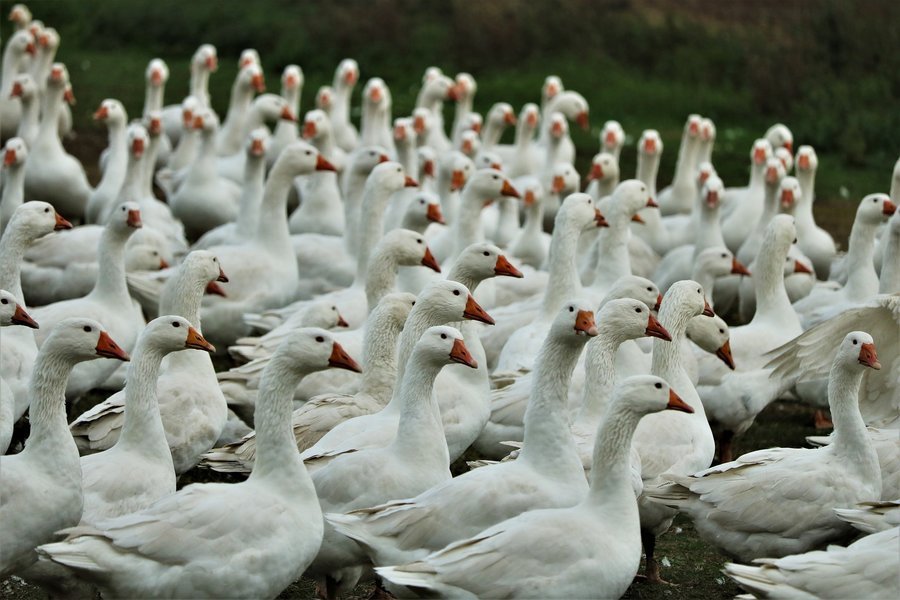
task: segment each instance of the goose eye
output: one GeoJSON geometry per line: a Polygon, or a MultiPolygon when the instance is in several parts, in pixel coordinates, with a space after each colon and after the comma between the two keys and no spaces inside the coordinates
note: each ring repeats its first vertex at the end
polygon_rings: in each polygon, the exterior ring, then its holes
{"type": "Polygon", "coordinates": [[[490,256],[490,252],[488,251],[484,251],[483,254],[485,256],[490,256]]]}
{"type": "Polygon", "coordinates": [[[319,343],[324,342],[324,337],[322,336],[318,336],[314,339],[319,343]]]}
{"type": "MultiPolygon", "coordinates": [[[[84,326],[83,329],[86,332],[90,332],[92,331],[92,327],[90,326],[84,326]]],[[[855,341],[854,342],[855,344],[855,341]]]]}
{"type": "Polygon", "coordinates": [[[447,335],[444,333],[441,334],[441,339],[447,339],[447,335]]]}
{"type": "Polygon", "coordinates": [[[173,321],[172,324],[172,326],[177,328],[180,327],[180,323],[176,321],[173,321]]]}
{"type": "Polygon", "coordinates": [[[854,345],[858,345],[856,344],[858,343],[856,339],[853,339],[852,342],[854,345]]]}
{"type": "Polygon", "coordinates": [[[453,293],[455,296],[459,296],[460,295],[460,291],[458,290],[454,290],[453,293]]]}
{"type": "Polygon", "coordinates": [[[658,382],[653,386],[657,389],[662,389],[662,384],[658,382]]]}
{"type": "Polygon", "coordinates": [[[635,309],[636,314],[637,313],[641,313],[642,311],[642,309],[638,307],[638,308],[635,309]]]}

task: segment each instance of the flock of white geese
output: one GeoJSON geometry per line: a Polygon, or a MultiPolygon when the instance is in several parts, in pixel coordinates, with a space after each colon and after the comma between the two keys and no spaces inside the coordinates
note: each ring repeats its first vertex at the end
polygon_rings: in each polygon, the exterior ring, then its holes
{"type": "Polygon", "coordinates": [[[697,114],[687,117],[671,186],[656,190],[662,138],[650,128],[638,136],[636,178],[625,179],[617,162],[628,138],[617,121],[606,121],[585,187],[575,167],[569,124],[589,128],[586,98],[549,75],[537,103],[474,112],[475,78],[427,68],[413,114],[393,119],[389,86],[373,76],[355,96],[359,67],[345,59],[299,121],[303,71],[295,64],[283,69],[280,94],[267,93],[258,53],[244,50],[223,120],[211,109],[207,84],[219,61],[214,46],[201,44],[191,60],[190,95],[174,106],[162,102],[169,71],[160,58],[148,62],[144,111],[132,120],[119,100],[105,99],[93,115],[109,132],[96,187],[60,141],[72,127],[69,74],[55,58],[60,36],[16,4],[3,56],[0,115],[5,142],[0,209],[0,350],[0,580],[15,574],[59,597],[150,598],[273,598],[302,575],[315,579],[320,596],[334,599],[375,578],[377,596],[619,598],[642,569],[649,582],[663,583],[654,545],[680,511],[692,519],[700,537],[732,560],[724,571],[755,598],[898,598],[900,587],[900,164],[883,177],[891,191],[861,198],[844,253],[813,219],[817,154],[778,123],[752,144],[747,185],[727,188],[714,169],[715,125],[697,114]],[[810,440],[815,448],[771,448],[733,457],[733,449],[760,411],[780,397],[806,400],[834,433],[810,440]],[[230,473],[229,483],[176,484],[192,468],[230,473]],[[66,407],[90,391],[106,399],[68,423],[66,407]],[[219,349],[238,366],[216,373],[210,355],[219,349]],[[355,101],[362,102],[358,129],[349,117],[355,101]],[[444,103],[455,105],[453,123],[444,124],[444,103]],[[506,128],[515,126],[514,143],[499,143],[506,128]],[[732,315],[743,324],[731,327],[715,313],[732,315]]]}

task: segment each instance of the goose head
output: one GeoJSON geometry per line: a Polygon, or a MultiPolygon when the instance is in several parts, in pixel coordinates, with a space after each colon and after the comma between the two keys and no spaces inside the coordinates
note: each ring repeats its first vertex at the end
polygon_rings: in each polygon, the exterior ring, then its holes
{"type": "Polygon", "coordinates": [[[145,72],[145,78],[148,86],[155,87],[161,87],[165,85],[169,77],[169,70],[167,65],[161,58],[153,58],[149,62],[145,72]]]}
{"type": "Polygon", "coordinates": [[[418,183],[406,174],[401,164],[393,161],[380,163],[373,168],[366,182],[365,186],[367,190],[377,189],[389,193],[397,192],[405,187],[418,187],[418,183]]]}
{"type": "Polygon", "coordinates": [[[334,75],[333,84],[334,89],[352,90],[359,79],[359,68],[357,62],[352,59],[348,58],[342,60],[337,67],[334,75]]]}
{"type": "Polygon", "coordinates": [[[422,232],[427,228],[430,223],[446,224],[440,206],[440,199],[436,194],[426,191],[419,191],[410,201],[404,214],[403,223],[404,228],[422,232]]]}
{"type": "Polygon", "coordinates": [[[456,74],[455,82],[457,102],[462,102],[471,101],[477,91],[477,84],[474,78],[471,74],[464,72],[456,74]]]}
{"type": "Polygon", "coordinates": [[[34,321],[21,305],[18,304],[14,295],[6,290],[0,290],[0,326],[10,326],[17,325],[24,326],[35,329],[39,328],[38,323],[34,321]]]}
{"type": "Polygon", "coordinates": [[[706,300],[704,291],[701,285],[695,281],[691,280],[681,280],[673,284],[665,294],[663,304],[667,308],[673,305],[673,309],[684,313],[689,317],[695,317],[699,315],[712,316],[716,316],[706,300]]]}
{"type": "Polygon", "coordinates": [[[72,228],[72,224],[57,213],[53,206],[48,203],[39,201],[30,201],[22,204],[15,211],[6,229],[23,229],[29,239],[36,239],[54,231],[72,228]]]}
{"type": "Polygon", "coordinates": [[[796,156],[796,168],[798,173],[805,172],[810,172],[814,173],[817,169],[818,165],[818,161],[817,156],[813,147],[808,145],[799,146],[796,156]]]}
{"type": "Polygon", "coordinates": [[[718,315],[714,317],[706,317],[701,315],[690,320],[686,330],[686,337],[703,350],[716,356],[726,364],[732,370],[736,369],[730,346],[730,338],[728,326],[718,315]]]}
{"type": "Polygon", "coordinates": [[[560,162],[554,165],[551,173],[550,192],[559,196],[565,196],[579,190],[581,178],[574,166],[570,163],[560,162]]]}
{"type": "Polygon", "coordinates": [[[269,129],[263,126],[255,129],[250,132],[245,143],[245,150],[248,156],[259,159],[264,158],[270,144],[271,136],[269,129]]]}
{"type": "Polygon", "coordinates": [[[628,298],[639,300],[654,311],[658,311],[662,303],[663,297],[655,283],[643,277],[632,275],[628,275],[619,278],[614,284],[601,303],[601,308],[605,303],[617,299],[628,298]]]}
{"type": "Polygon", "coordinates": [[[20,73],[15,77],[10,94],[10,98],[19,98],[22,103],[25,104],[33,100],[36,96],[38,92],[37,84],[32,76],[27,73],[20,73]]]}
{"type": "Polygon", "coordinates": [[[50,332],[41,347],[41,353],[53,353],[65,355],[72,364],[100,358],[109,358],[124,361],[129,361],[130,357],[110,336],[97,321],[91,319],[76,317],[60,321],[50,332]]]}
{"type": "Polygon", "coordinates": [[[599,325],[601,330],[622,340],[635,339],[646,336],[653,337],[667,341],[671,341],[671,336],[654,315],[646,303],[633,298],[621,298],[605,302],[598,314],[599,325]]]}
{"type": "Polygon", "coordinates": [[[104,99],[101,103],[97,110],[95,111],[93,116],[94,120],[104,122],[107,126],[114,125],[124,125],[127,121],[127,115],[124,107],[121,102],[115,99],[104,99]]]}
{"type": "Polygon", "coordinates": [[[350,326],[340,313],[337,306],[328,301],[318,300],[320,301],[313,301],[310,305],[303,313],[302,322],[304,326],[315,327],[319,327],[325,329],[331,329],[337,327],[345,328],[350,326]]]}
{"type": "Polygon", "coordinates": [[[786,173],[787,172],[790,172],[793,167],[793,156],[790,151],[783,147],[775,149],[774,155],[781,161],[786,173]]]}
{"type": "Polygon", "coordinates": [[[523,274],[510,262],[499,247],[487,242],[477,242],[466,247],[460,254],[454,266],[455,270],[463,276],[479,281],[497,276],[505,276],[517,278],[522,278],[523,274]]]}
{"type": "Polygon", "coordinates": [[[464,189],[464,193],[480,200],[487,204],[502,196],[517,198],[521,197],[510,181],[503,173],[496,169],[490,168],[476,170],[468,180],[464,189]]]}
{"type": "Polygon", "coordinates": [[[395,258],[397,264],[401,266],[425,266],[438,273],[442,272],[440,266],[432,254],[423,236],[415,231],[399,228],[391,231],[384,235],[373,252],[373,256],[378,254],[389,253],[395,258]]]}
{"type": "Polygon", "coordinates": [[[607,152],[600,152],[593,157],[591,165],[591,169],[587,177],[587,181],[596,181],[601,182],[618,180],[620,174],[618,162],[614,156],[607,152]]]}
{"type": "Polygon", "coordinates": [[[255,65],[260,66],[261,62],[259,54],[257,50],[252,48],[242,50],[238,62],[238,69],[243,69],[250,65],[255,65]]]}
{"type": "Polygon", "coordinates": [[[8,139],[4,147],[4,153],[3,164],[4,168],[17,168],[23,165],[28,156],[27,146],[22,138],[15,137],[8,139]]]}
{"type": "Polygon", "coordinates": [[[417,135],[414,127],[412,118],[406,117],[397,117],[394,121],[392,134],[395,144],[402,147],[415,147],[417,135]]]}
{"type": "Polygon", "coordinates": [[[472,130],[462,131],[460,136],[459,147],[459,151],[471,159],[474,159],[478,153],[481,147],[481,140],[478,133],[472,130]]]}
{"type": "Polygon", "coordinates": [[[794,176],[785,176],[781,181],[779,185],[779,199],[780,207],[783,212],[793,212],[796,202],[800,199],[802,192],[799,181],[794,176]]]}
{"type": "Polygon", "coordinates": [[[664,379],[651,375],[635,375],[627,378],[616,384],[612,394],[611,409],[616,411],[625,410],[639,416],[642,416],[664,410],[675,410],[688,413],[693,413],[694,409],[680,398],[664,379]]]}
{"type": "Polygon", "coordinates": [[[388,162],[389,158],[385,149],[379,146],[361,146],[355,150],[351,156],[348,167],[351,173],[357,176],[367,177],[377,165],[388,162]]]}
{"type": "Polygon", "coordinates": [[[282,96],[287,96],[296,92],[302,88],[305,82],[304,72],[300,66],[295,64],[289,64],[283,69],[281,77],[282,96]]]}
{"type": "Polygon", "coordinates": [[[838,348],[834,361],[835,364],[841,364],[849,368],[855,368],[859,365],[877,370],[881,369],[881,365],[878,360],[876,347],[873,338],[869,333],[862,331],[852,331],[846,335],[838,348]]]}
{"type": "Polygon", "coordinates": [[[392,98],[388,87],[382,78],[375,77],[368,80],[363,90],[363,103],[369,110],[378,111],[385,111],[390,110],[392,103],[392,98]]]}
{"type": "Polygon", "coordinates": [[[259,115],[262,121],[271,122],[281,119],[286,121],[295,122],[297,118],[285,99],[280,95],[268,93],[264,93],[256,97],[251,104],[250,110],[259,115]]]}
{"type": "Polygon", "coordinates": [[[475,158],[474,162],[477,169],[494,169],[499,171],[503,171],[503,162],[501,157],[496,153],[489,150],[481,150],[475,158]]]}
{"type": "Polygon", "coordinates": [[[149,322],[140,335],[137,344],[151,348],[158,352],[166,354],[186,349],[195,349],[211,353],[215,352],[215,347],[203,338],[202,334],[192,326],[188,320],[180,316],[172,315],[166,315],[157,318],[149,322]]]}
{"type": "Polygon", "coordinates": [[[712,174],[703,182],[700,188],[701,206],[710,211],[720,208],[720,203],[724,196],[724,184],[720,178],[716,175],[712,174]]]}
{"type": "Polygon", "coordinates": [[[17,31],[27,29],[32,20],[32,14],[25,4],[15,4],[10,11],[8,19],[13,23],[17,31]]]}
{"type": "Polygon", "coordinates": [[[474,299],[465,285],[456,281],[446,280],[431,282],[420,294],[417,303],[417,309],[429,312],[437,322],[447,323],[467,319],[493,325],[495,321],[474,299]]]}
{"type": "Polygon", "coordinates": [[[564,87],[560,78],[555,75],[548,75],[543,82],[541,94],[542,100],[542,105],[546,105],[550,101],[556,97],[560,92],[564,91],[564,87]]]}
{"type": "Polygon", "coordinates": [[[571,194],[564,199],[555,218],[555,227],[560,226],[564,223],[571,223],[577,231],[584,231],[596,227],[608,227],[609,225],[601,212],[596,206],[592,198],[588,194],[576,192],[571,194]]]}
{"type": "Polygon", "coordinates": [[[304,327],[294,331],[281,343],[276,351],[292,368],[304,373],[323,370],[329,368],[338,368],[358,372],[362,371],[361,367],[343,348],[334,338],[333,334],[324,329],[311,327],[304,327]]]}
{"type": "Polygon", "coordinates": [[[439,162],[439,179],[445,182],[449,187],[449,191],[457,191],[462,189],[475,169],[474,164],[471,159],[461,152],[457,151],[451,151],[443,155],[439,162]]]}
{"type": "Polygon", "coordinates": [[[210,44],[202,44],[195,52],[192,58],[191,65],[191,70],[195,72],[206,71],[213,74],[218,68],[218,60],[216,47],[210,44]]]}
{"type": "Polygon", "coordinates": [[[261,94],[266,91],[264,73],[258,62],[250,62],[241,67],[236,77],[235,84],[238,88],[248,93],[256,92],[261,94]]]}
{"type": "Polygon", "coordinates": [[[462,334],[455,327],[444,325],[431,327],[425,331],[415,345],[413,352],[419,360],[424,360],[437,366],[441,366],[456,363],[475,369],[479,368],[478,364],[467,348],[462,334]]]}
{"type": "Polygon", "coordinates": [[[316,107],[330,113],[333,107],[334,89],[330,86],[321,86],[317,91],[315,102],[316,107]]]}
{"type": "Polygon", "coordinates": [[[764,136],[773,149],[784,148],[789,152],[791,152],[793,147],[793,135],[789,128],[783,124],[777,123],[769,128],[764,136]]]}
{"type": "Polygon", "coordinates": [[[574,344],[584,344],[588,339],[598,335],[598,330],[595,320],[594,312],[588,302],[579,299],[567,302],[558,312],[551,325],[549,334],[562,341],[574,344]]]}
{"type": "Polygon", "coordinates": [[[896,207],[893,203],[888,195],[883,193],[874,193],[866,196],[862,199],[858,207],[856,215],[856,221],[860,223],[876,225],[886,221],[895,213],[896,207]]]}
{"type": "Polygon", "coordinates": [[[289,173],[293,176],[308,174],[314,171],[336,171],[335,167],[324,158],[315,147],[302,140],[298,140],[285,147],[279,155],[272,169],[274,171],[289,173]]]}
{"type": "Polygon", "coordinates": [[[331,122],[326,112],[320,109],[309,110],[304,117],[304,123],[302,133],[303,138],[314,143],[322,141],[331,135],[332,131],[331,122]]]}
{"type": "Polygon", "coordinates": [[[647,157],[653,157],[661,155],[664,148],[659,132],[654,129],[649,129],[643,131],[640,139],[638,143],[638,153],[647,157]]]}
{"type": "Polygon", "coordinates": [[[729,274],[747,276],[751,275],[750,271],[735,257],[731,251],[724,247],[711,247],[704,250],[697,256],[696,263],[696,268],[709,274],[715,278],[723,277],[729,274]]]}
{"type": "Polygon", "coordinates": [[[615,153],[620,150],[625,141],[625,133],[620,123],[614,120],[609,120],[604,123],[599,136],[601,148],[606,152],[611,153],[615,153]]]}

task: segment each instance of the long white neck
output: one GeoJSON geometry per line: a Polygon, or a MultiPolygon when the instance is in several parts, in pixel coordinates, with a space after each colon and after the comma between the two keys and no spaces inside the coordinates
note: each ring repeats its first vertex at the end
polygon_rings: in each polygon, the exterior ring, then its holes
{"type": "Polygon", "coordinates": [[[638,509],[631,483],[631,470],[630,455],[632,439],[641,416],[624,407],[620,402],[611,406],[608,414],[597,432],[592,462],[591,479],[589,492],[583,504],[598,508],[603,507],[605,517],[614,518],[621,526],[634,524],[638,519],[638,509]]]}
{"type": "Polygon", "coordinates": [[[99,300],[107,305],[130,306],[132,301],[127,286],[124,262],[126,244],[133,230],[123,231],[107,226],[102,233],[98,249],[98,263],[99,271],[97,280],[88,297],[94,300],[99,300]]]}
{"type": "Polygon", "coordinates": [[[839,354],[833,362],[830,374],[828,388],[828,399],[834,425],[834,441],[831,445],[835,454],[842,456],[871,475],[877,475],[879,471],[878,458],[871,444],[865,424],[859,410],[858,395],[864,367],[855,364],[849,365],[843,363],[839,354]]]}
{"type": "Polygon", "coordinates": [[[6,167],[3,179],[2,197],[0,195],[0,235],[2,235],[6,228],[16,209],[24,203],[24,171],[23,164],[14,164],[6,167]]]}
{"type": "Polygon", "coordinates": [[[585,381],[581,407],[575,421],[586,427],[596,428],[606,413],[612,390],[616,382],[615,364],[617,351],[624,339],[620,329],[613,322],[601,320],[598,327],[599,331],[598,335],[588,342],[585,352],[585,381]]]}
{"type": "Polygon", "coordinates": [[[556,471],[567,466],[577,469],[581,467],[574,440],[570,433],[567,407],[568,389],[575,366],[584,347],[579,341],[564,341],[551,331],[545,340],[537,358],[533,384],[524,419],[524,445],[520,459],[536,466],[556,471]]]}
{"type": "Polygon", "coordinates": [[[866,300],[877,292],[879,285],[878,277],[874,265],[875,241],[877,226],[857,221],[852,228],[848,244],[847,260],[848,278],[844,288],[853,299],[866,300]]]}
{"type": "Polygon", "coordinates": [[[414,352],[410,358],[402,380],[399,385],[400,416],[396,436],[392,444],[393,449],[401,455],[416,456],[417,462],[428,458],[445,461],[449,469],[449,458],[447,445],[437,401],[433,393],[435,380],[444,365],[435,363],[432,359],[425,359],[418,353],[414,352]]]}
{"type": "Polygon", "coordinates": [[[247,239],[251,237],[258,223],[260,207],[264,191],[266,163],[264,157],[249,156],[245,163],[243,185],[239,205],[238,215],[236,221],[236,231],[240,239],[247,239]]]}
{"type": "Polygon", "coordinates": [[[172,459],[161,418],[157,398],[157,380],[165,353],[147,344],[145,340],[139,340],[132,354],[125,390],[125,411],[123,428],[117,443],[125,448],[153,456],[157,460],[168,461],[172,459]]]}
{"type": "Polygon", "coordinates": [[[365,273],[368,267],[370,254],[382,235],[384,228],[383,224],[385,211],[392,192],[380,185],[372,185],[366,187],[363,198],[361,216],[358,226],[358,234],[359,242],[357,250],[357,273],[365,273]]]}
{"type": "Polygon", "coordinates": [[[314,486],[308,472],[299,455],[291,423],[291,417],[293,409],[293,393],[300,380],[311,371],[300,372],[287,355],[276,352],[263,372],[254,417],[256,429],[256,451],[254,467],[250,476],[250,481],[263,480],[276,482],[289,480],[298,485],[307,493],[314,494],[314,486]]]}
{"type": "Polygon", "coordinates": [[[549,275],[547,287],[544,296],[542,306],[542,315],[546,318],[552,318],[559,310],[567,299],[578,295],[582,289],[576,265],[576,252],[581,231],[579,227],[569,219],[560,217],[558,213],[550,244],[546,264],[549,275]]]}

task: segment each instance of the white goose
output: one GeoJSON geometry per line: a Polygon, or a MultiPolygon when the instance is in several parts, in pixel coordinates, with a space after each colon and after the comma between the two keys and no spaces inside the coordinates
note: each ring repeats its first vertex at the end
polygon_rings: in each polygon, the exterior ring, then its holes
{"type": "MultiPolygon", "coordinates": [[[[226,402],[218,385],[210,357],[201,353],[180,353],[164,358],[155,386],[162,422],[174,466],[174,472],[180,475],[196,464],[199,456],[213,445],[221,432],[226,418],[226,402]]],[[[159,301],[159,314],[176,315],[187,319],[193,327],[200,331],[199,308],[202,296],[212,282],[228,282],[216,256],[206,251],[194,251],[186,257],[175,274],[164,284],[159,301]]],[[[75,419],[69,427],[82,454],[86,454],[109,449],[119,439],[125,425],[123,413],[127,400],[127,393],[117,392],[75,419]]]]}
{"type": "MultiPolygon", "coordinates": [[[[5,454],[10,442],[14,426],[15,399],[11,390],[4,380],[0,376],[0,455],[5,454]]],[[[15,296],[8,291],[0,289],[0,327],[6,327],[16,325],[37,329],[38,325],[17,302],[15,296]]]]}
{"type": "Polygon", "coordinates": [[[125,397],[125,413],[122,434],[110,449],[81,458],[82,483],[84,498],[83,511],[80,524],[89,524],[144,509],[160,498],[175,492],[175,474],[157,402],[156,387],[162,361],[167,354],[188,348],[210,352],[214,350],[191,325],[187,319],[172,315],[166,315],[151,321],[138,338],[129,368],[125,397]]]}
{"type": "Polygon", "coordinates": [[[526,420],[526,448],[517,461],[500,463],[471,471],[441,483],[416,496],[354,511],[344,515],[326,515],[326,519],[341,533],[358,542],[375,565],[397,564],[423,558],[429,553],[528,510],[575,505],[584,496],[587,486],[569,434],[566,410],[568,381],[587,340],[596,334],[593,313],[583,302],[568,302],[557,315],[540,352],[526,420]]]}
{"type": "Polygon", "coordinates": [[[212,483],[190,485],[139,512],[68,531],[70,537],[66,541],[39,547],[42,557],[68,567],[80,577],[96,583],[106,597],[172,596],[189,589],[189,594],[207,596],[274,597],[302,573],[318,552],[324,527],[313,483],[298,457],[289,429],[291,391],[305,374],[331,366],[358,370],[358,366],[323,329],[302,329],[286,340],[267,369],[257,417],[260,447],[253,474],[247,481],[232,485],[212,483]],[[258,559],[247,563],[248,551],[258,559]]]}
{"type": "Polygon", "coordinates": [[[638,569],[641,555],[638,512],[630,482],[628,454],[632,436],[642,416],[666,409],[690,412],[692,408],[680,399],[661,377],[641,376],[628,379],[617,387],[609,414],[598,433],[593,458],[594,478],[588,493],[576,506],[530,511],[495,525],[474,536],[455,543],[416,562],[400,566],[377,568],[378,574],[405,591],[433,590],[450,597],[521,597],[534,595],[557,598],[620,597],[631,583],[638,569]],[[561,542],[554,544],[541,543],[549,533],[561,542]]]}
{"type": "Polygon", "coordinates": [[[829,399],[837,437],[832,445],[816,449],[774,448],[748,453],[731,462],[689,476],[669,473],[664,476],[673,483],[655,490],[652,495],[655,500],[682,510],[692,518],[700,537],[728,555],[743,562],[762,557],[780,557],[814,549],[828,542],[839,540],[849,535],[850,526],[835,517],[832,508],[852,506],[856,502],[880,497],[882,484],[877,456],[869,440],[858,406],[858,392],[865,368],[880,369],[872,336],[856,330],[845,336],[834,358],[830,372],[829,399]]]}
{"type": "MultiPolygon", "coordinates": [[[[21,264],[26,250],[33,241],[55,230],[71,229],[72,225],[58,214],[49,203],[33,201],[24,203],[14,212],[5,232],[0,238],[0,289],[5,289],[14,296],[19,304],[25,305],[21,282],[21,264]]],[[[37,351],[35,337],[32,332],[25,329],[15,328],[3,334],[3,343],[0,347],[0,376],[8,385],[15,399],[14,420],[18,420],[28,408],[29,394],[29,383],[37,351]]]]}
{"type": "MultiPolygon", "coordinates": [[[[351,418],[365,414],[373,414],[385,406],[391,398],[396,377],[396,349],[398,336],[416,299],[414,295],[400,292],[388,294],[381,299],[371,312],[367,320],[362,354],[364,361],[360,390],[354,394],[325,394],[311,398],[292,414],[292,426],[299,451],[303,451],[315,444],[322,436],[338,424],[351,418]]],[[[220,472],[234,472],[249,473],[255,460],[256,450],[256,432],[251,432],[238,441],[221,448],[213,449],[204,456],[202,464],[220,472]]]]}
{"type": "Polygon", "coordinates": [[[3,152],[3,182],[2,195],[0,195],[0,236],[4,232],[14,213],[24,203],[24,164],[28,156],[27,146],[23,139],[18,137],[13,137],[6,141],[3,152]]]}
{"type": "Polygon", "coordinates": [[[0,577],[5,577],[36,562],[35,546],[52,540],[59,529],[77,524],[82,514],[82,495],[81,472],[77,449],[67,431],[64,395],[67,378],[76,364],[102,357],[128,361],[128,356],[109,336],[98,322],[85,318],[74,318],[61,321],[54,327],[38,355],[29,388],[31,431],[24,450],[17,455],[0,457],[0,467],[3,471],[4,484],[0,496],[0,513],[4,526],[0,540],[0,577]]]}
{"type": "MultiPolygon", "coordinates": [[[[452,326],[436,326],[424,331],[412,350],[396,396],[400,401],[400,414],[394,439],[384,447],[370,448],[343,454],[311,474],[323,513],[341,513],[382,503],[393,499],[413,496],[451,479],[450,462],[440,420],[436,418],[437,406],[432,393],[438,375],[445,366],[457,363],[469,368],[477,368],[477,363],[466,347],[462,334],[452,326]],[[365,476],[374,472],[391,474],[376,481],[365,476]]],[[[354,587],[367,558],[355,542],[338,531],[326,520],[324,539],[318,555],[306,572],[317,580],[329,596],[354,587]]]]}
{"type": "Polygon", "coordinates": [[[30,149],[30,159],[25,166],[25,193],[28,198],[49,202],[55,206],[63,214],[80,219],[83,215],[91,190],[83,167],[79,161],[65,151],[57,133],[57,119],[62,103],[69,77],[66,67],[60,63],[54,63],[49,76],[45,101],[45,111],[38,134],[33,145],[30,149]]]}

